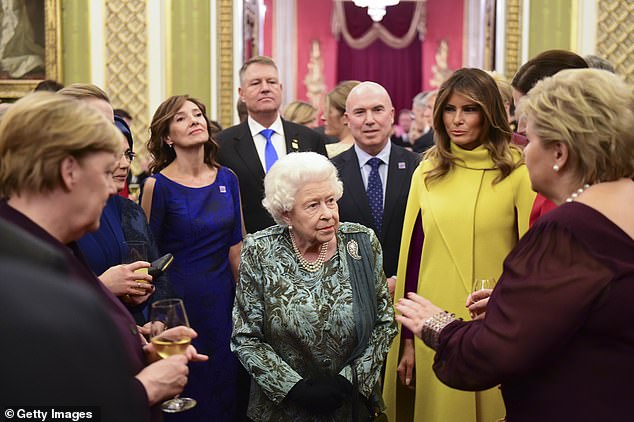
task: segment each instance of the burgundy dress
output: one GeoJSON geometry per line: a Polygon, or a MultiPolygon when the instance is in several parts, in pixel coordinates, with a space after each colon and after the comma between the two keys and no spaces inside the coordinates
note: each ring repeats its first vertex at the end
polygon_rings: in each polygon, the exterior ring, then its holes
{"type": "Polygon", "coordinates": [[[128,361],[122,363],[127,365],[137,402],[147,408],[147,415],[141,420],[162,421],[162,415],[159,406],[149,408],[147,395],[144,387],[134,376],[145,367],[145,357],[136,324],[132,316],[125,307],[105,286],[94,274],[89,267],[75,242],[65,245],[61,243],[28,217],[12,207],[4,200],[0,200],[0,217],[22,229],[58,250],[66,259],[70,273],[72,282],[78,282],[89,286],[103,302],[106,310],[119,332],[128,361]]]}
{"type": "Polygon", "coordinates": [[[634,387],[634,240],[599,212],[581,203],[574,202],[561,206],[542,217],[520,241],[505,261],[503,274],[492,295],[484,321],[471,322],[454,321],[442,331],[434,365],[438,378],[451,387],[467,390],[481,390],[501,384],[509,421],[617,421],[634,420],[632,405],[634,387]]]}

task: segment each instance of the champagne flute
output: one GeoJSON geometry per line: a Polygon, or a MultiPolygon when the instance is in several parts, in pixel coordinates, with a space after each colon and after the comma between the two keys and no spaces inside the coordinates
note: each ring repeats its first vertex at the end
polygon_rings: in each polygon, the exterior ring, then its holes
{"type": "Polygon", "coordinates": [[[140,192],[140,185],[137,183],[132,183],[128,185],[128,187],[129,195],[133,201],[138,203],[139,196],[140,192]]]}
{"type": "MultiPolygon", "coordinates": [[[[178,327],[189,327],[189,323],[182,299],[167,299],[154,302],[151,306],[150,317],[150,328],[151,342],[160,357],[165,358],[178,354],[184,354],[187,348],[191,343],[191,337],[183,336],[178,327]]],[[[197,403],[195,399],[189,398],[177,397],[166,401],[161,404],[161,409],[167,413],[178,413],[193,408],[197,403]]]]}

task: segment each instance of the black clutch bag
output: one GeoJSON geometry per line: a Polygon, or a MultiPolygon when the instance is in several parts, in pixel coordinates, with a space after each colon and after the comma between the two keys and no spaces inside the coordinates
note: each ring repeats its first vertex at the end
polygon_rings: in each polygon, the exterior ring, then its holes
{"type": "Polygon", "coordinates": [[[161,275],[169,266],[173,262],[174,256],[170,253],[168,253],[163,256],[159,258],[152,262],[150,267],[148,270],[149,275],[155,278],[161,275]]]}

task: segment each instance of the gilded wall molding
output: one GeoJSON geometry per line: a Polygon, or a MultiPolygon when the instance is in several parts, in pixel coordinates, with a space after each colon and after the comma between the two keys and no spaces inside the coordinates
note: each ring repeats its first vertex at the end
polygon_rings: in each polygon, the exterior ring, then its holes
{"type": "MultiPolygon", "coordinates": [[[[61,0],[44,0],[42,5],[44,12],[44,60],[45,79],[50,79],[59,81],[63,81],[62,68],[61,27],[61,0]]],[[[32,91],[42,79],[16,79],[9,78],[0,80],[0,98],[19,98],[32,91]]]]}
{"type": "Polygon", "coordinates": [[[597,17],[597,44],[596,49],[597,55],[602,56],[613,64],[617,73],[624,76],[628,83],[634,83],[634,0],[623,1],[615,0],[598,0],[597,17]]]}
{"type": "Polygon", "coordinates": [[[134,135],[136,151],[143,154],[145,150],[144,145],[147,138],[149,124],[148,101],[148,62],[146,8],[146,0],[105,0],[105,32],[106,54],[105,60],[106,72],[106,90],[111,100],[113,107],[126,109],[133,117],[131,128],[134,135]]]}
{"type": "Polygon", "coordinates": [[[215,93],[216,97],[218,113],[218,120],[223,127],[228,127],[233,125],[233,112],[235,108],[233,97],[234,86],[233,55],[233,0],[217,0],[217,26],[218,30],[217,35],[218,55],[215,59],[218,72],[218,85],[215,93]]]}
{"type": "Polygon", "coordinates": [[[522,18],[521,14],[522,8],[521,0],[506,0],[506,28],[505,51],[505,75],[508,80],[511,80],[521,64],[522,32],[522,25],[521,27],[522,18]]]}

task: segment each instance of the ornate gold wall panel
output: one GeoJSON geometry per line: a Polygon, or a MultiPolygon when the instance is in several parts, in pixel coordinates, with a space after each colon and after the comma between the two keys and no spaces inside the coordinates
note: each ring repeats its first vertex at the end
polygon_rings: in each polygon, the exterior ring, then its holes
{"type": "Polygon", "coordinates": [[[507,0],[506,5],[506,24],[505,57],[505,76],[510,81],[521,64],[522,32],[521,21],[522,23],[522,14],[521,16],[522,5],[521,0],[507,0]]]}
{"type": "Polygon", "coordinates": [[[105,88],[110,97],[112,104],[115,108],[123,108],[130,112],[133,118],[132,127],[137,151],[141,152],[140,147],[145,144],[148,137],[149,120],[148,115],[148,64],[146,10],[146,0],[106,0],[105,6],[106,84],[105,88]]]}
{"type": "Polygon", "coordinates": [[[214,94],[218,107],[218,119],[221,125],[226,128],[233,125],[233,113],[235,108],[234,99],[233,45],[233,0],[217,0],[217,33],[218,57],[215,58],[218,72],[218,84],[215,90],[214,94]]]}
{"type": "Polygon", "coordinates": [[[617,73],[623,75],[629,83],[634,83],[634,0],[598,0],[598,4],[597,13],[598,17],[597,28],[597,55],[604,57],[614,65],[617,73]]]}

